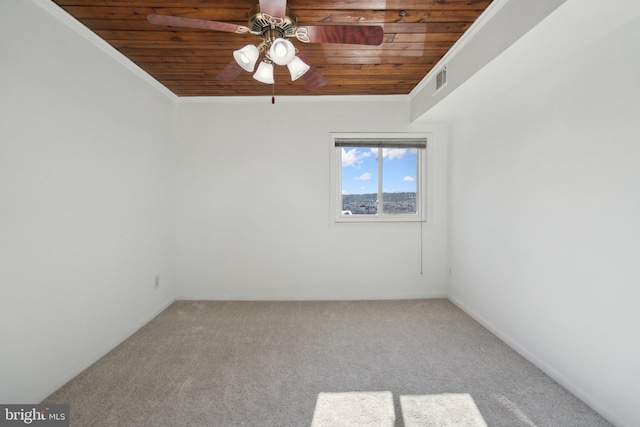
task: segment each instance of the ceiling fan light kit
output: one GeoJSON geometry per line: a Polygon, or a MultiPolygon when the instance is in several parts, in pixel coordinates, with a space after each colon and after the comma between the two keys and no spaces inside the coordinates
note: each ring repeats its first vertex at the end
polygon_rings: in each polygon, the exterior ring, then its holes
{"type": "Polygon", "coordinates": [[[305,63],[299,58],[295,55],[287,65],[291,76],[291,80],[294,81],[303,76],[311,67],[305,63]]]}
{"type": "Polygon", "coordinates": [[[253,45],[247,45],[241,49],[234,51],[233,56],[236,61],[244,70],[249,72],[253,72],[256,63],[259,57],[259,51],[257,47],[253,45]]]}
{"type": "Polygon", "coordinates": [[[282,38],[278,38],[272,42],[271,46],[269,50],[269,54],[270,58],[275,64],[283,66],[288,64],[295,56],[296,50],[293,44],[289,40],[282,38]]]}
{"type": "MultiPolygon", "coordinates": [[[[252,72],[262,52],[265,56],[252,78],[266,84],[274,84],[274,64],[288,67],[293,82],[307,73],[304,79],[310,88],[314,89],[324,86],[327,82],[320,72],[307,60],[302,60],[297,56],[303,56],[289,39],[294,38],[303,43],[325,43],[371,45],[380,45],[383,40],[383,30],[381,26],[356,25],[314,25],[298,26],[298,19],[294,11],[287,7],[286,0],[262,0],[249,11],[248,27],[229,23],[155,14],[148,15],[148,21],[153,24],[211,30],[243,34],[249,33],[263,40],[257,46],[249,45],[233,52],[234,61],[245,71],[252,72]]],[[[232,80],[237,74],[225,69],[217,78],[221,80],[232,80]]]]}
{"type": "Polygon", "coordinates": [[[275,84],[274,75],[274,68],[272,63],[265,59],[260,63],[256,72],[253,76],[254,79],[260,82],[267,84],[275,84]]]}

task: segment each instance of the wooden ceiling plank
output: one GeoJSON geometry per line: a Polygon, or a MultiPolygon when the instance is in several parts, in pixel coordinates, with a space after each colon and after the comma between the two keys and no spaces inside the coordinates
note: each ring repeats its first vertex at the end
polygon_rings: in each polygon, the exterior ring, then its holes
{"type": "MultiPolygon", "coordinates": [[[[478,10],[484,10],[492,0],[389,0],[371,0],[358,2],[351,0],[333,0],[330,2],[331,8],[338,9],[390,10],[418,10],[428,8],[439,9],[462,10],[467,10],[471,9],[478,10]]],[[[290,0],[288,5],[295,10],[312,9],[317,9],[322,7],[317,0],[290,0]]]]}
{"type": "MultiPolygon", "coordinates": [[[[202,30],[155,25],[148,22],[145,14],[144,19],[114,19],[109,19],[89,17],[78,18],[79,21],[88,28],[94,31],[100,30],[131,31],[142,31],[155,32],[162,31],[167,32],[182,33],[205,34],[209,33],[218,34],[218,31],[202,30]]],[[[472,22],[380,22],[375,25],[381,25],[385,33],[430,33],[463,32],[468,29],[472,22]]],[[[223,20],[222,21],[237,25],[246,25],[247,21],[233,20],[223,20]]],[[[320,25],[332,25],[330,24],[320,23],[320,25]]],[[[366,25],[374,25],[368,22],[366,25]]],[[[259,40],[254,35],[254,39],[259,40]]],[[[240,34],[232,34],[237,36],[240,34]]]]}
{"type": "Polygon", "coordinates": [[[303,11],[296,12],[301,25],[322,23],[331,24],[368,24],[397,23],[401,24],[422,23],[470,23],[475,21],[479,15],[479,11],[467,10],[462,11],[448,10],[434,10],[426,9],[411,11],[396,10],[392,11],[384,10],[368,10],[364,11],[350,10],[317,10],[303,11]]]}
{"type": "MultiPolygon", "coordinates": [[[[377,0],[355,2],[351,0],[332,0],[330,4],[332,9],[381,10],[418,10],[427,8],[431,9],[456,10],[485,10],[492,0],[377,0]]],[[[178,8],[187,6],[192,7],[212,7],[212,0],[164,0],[160,2],[156,0],[54,0],[55,3],[61,6],[122,7],[173,7],[178,8]]],[[[248,10],[259,2],[255,0],[215,0],[215,8],[242,9],[248,10]]],[[[316,9],[324,7],[315,0],[289,0],[288,6],[295,10],[316,9]]]]}
{"type": "MultiPolygon", "coordinates": [[[[61,6],[78,6],[109,7],[155,7],[160,5],[163,7],[176,7],[178,8],[187,6],[192,7],[211,7],[212,3],[211,0],[164,0],[160,1],[156,0],[52,0],[57,4],[61,6]]],[[[253,0],[215,0],[215,7],[219,8],[244,9],[248,10],[259,2],[253,0]]]]}
{"type": "MultiPolygon", "coordinates": [[[[406,94],[413,89],[490,4],[492,0],[377,0],[365,1],[339,0],[323,3],[313,0],[288,0],[288,6],[295,10],[299,18],[299,25],[381,25],[385,34],[381,46],[367,46],[336,44],[305,44],[293,39],[294,44],[328,81],[326,86],[312,90],[301,81],[291,82],[286,67],[276,67],[276,96],[281,95],[406,94]]],[[[255,82],[251,73],[243,71],[230,81],[221,82],[215,78],[232,60],[233,51],[247,44],[259,44],[257,36],[149,24],[146,15],[153,14],[226,22],[237,25],[246,25],[250,8],[259,0],[53,0],[57,4],[179,96],[270,96],[273,87],[255,82]]]]}

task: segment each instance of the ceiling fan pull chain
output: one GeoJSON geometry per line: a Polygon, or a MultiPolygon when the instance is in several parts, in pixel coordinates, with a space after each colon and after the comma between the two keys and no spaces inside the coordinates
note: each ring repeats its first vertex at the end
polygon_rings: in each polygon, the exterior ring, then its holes
{"type": "Polygon", "coordinates": [[[276,83],[272,84],[272,104],[275,104],[275,84],[276,83]]]}

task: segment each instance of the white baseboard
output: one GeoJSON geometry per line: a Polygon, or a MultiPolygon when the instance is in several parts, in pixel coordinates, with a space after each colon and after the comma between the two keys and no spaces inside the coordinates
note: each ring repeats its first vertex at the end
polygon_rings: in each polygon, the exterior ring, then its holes
{"type": "Polygon", "coordinates": [[[379,294],[353,293],[355,294],[325,295],[320,294],[314,295],[299,295],[284,293],[274,293],[267,295],[256,295],[252,293],[230,293],[225,293],[208,294],[196,293],[189,293],[179,294],[176,299],[184,301],[353,301],[376,300],[406,300],[429,299],[447,299],[448,295],[444,292],[397,293],[379,294]]]}
{"type": "Polygon", "coordinates": [[[503,341],[518,353],[541,370],[546,374],[589,406],[614,425],[620,427],[631,426],[621,420],[600,402],[594,398],[551,366],[538,357],[537,355],[518,342],[517,340],[506,334],[472,309],[459,299],[453,295],[449,294],[447,298],[455,305],[503,341]]]}
{"type": "Polygon", "coordinates": [[[98,351],[61,375],[47,386],[33,396],[33,398],[28,400],[30,402],[41,402],[69,381],[100,359],[140,329],[176,301],[176,299],[170,299],[158,308],[149,313],[134,325],[123,333],[117,338],[104,346],[98,351]]]}

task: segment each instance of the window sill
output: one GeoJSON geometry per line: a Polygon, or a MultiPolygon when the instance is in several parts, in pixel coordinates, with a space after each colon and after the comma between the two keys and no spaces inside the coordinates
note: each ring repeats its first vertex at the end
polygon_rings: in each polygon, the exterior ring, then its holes
{"type": "Polygon", "coordinates": [[[385,215],[381,216],[373,215],[343,215],[335,218],[335,223],[363,223],[386,222],[424,222],[427,220],[419,215],[401,215],[395,214],[393,215],[385,215]]]}

